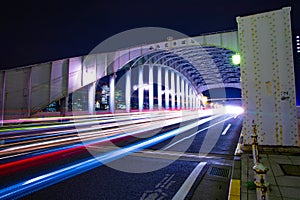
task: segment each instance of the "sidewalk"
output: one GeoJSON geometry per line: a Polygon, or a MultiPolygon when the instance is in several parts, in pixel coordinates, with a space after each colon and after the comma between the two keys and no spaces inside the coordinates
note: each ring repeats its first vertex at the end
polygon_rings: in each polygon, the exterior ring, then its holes
{"type": "MultiPolygon", "coordinates": [[[[264,146],[258,146],[258,150],[261,163],[269,169],[266,175],[266,181],[270,184],[269,191],[269,200],[300,200],[300,147],[264,146]]],[[[230,200],[240,199],[245,200],[257,200],[256,189],[254,183],[254,173],[253,168],[254,164],[252,156],[252,149],[251,145],[243,146],[243,153],[240,155],[235,155],[228,198],[230,200]]],[[[299,138],[299,146],[300,144],[300,107],[297,107],[298,128],[299,138]]]]}
{"type": "MultiPolygon", "coordinates": [[[[270,183],[269,199],[274,200],[281,200],[290,199],[288,200],[300,199],[300,153],[299,149],[297,150],[292,150],[295,152],[291,152],[281,153],[279,152],[275,154],[266,152],[260,153],[260,162],[264,164],[269,170],[266,176],[266,181],[270,183]]],[[[256,195],[256,191],[253,182],[254,178],[253,163],[252,154],[249,152],[241,155],[241,186],[240,191],[242,200],[248,200],[257,199],[256,195]]]]}

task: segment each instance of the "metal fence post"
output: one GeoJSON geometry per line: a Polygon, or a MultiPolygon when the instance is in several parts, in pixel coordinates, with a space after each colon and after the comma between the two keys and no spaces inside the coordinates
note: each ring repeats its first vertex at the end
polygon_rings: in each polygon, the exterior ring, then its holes
{"type": "Polygon", "coordinates": [[[266,180],[266,174],[269,169],[262,164],[259,160],[258,144],[257,139],[258,135],[257,134],[257,127],[253,120],[252,124],[253,123],[252,127],[253,127],[251,138],[252,138],[252,148],[253,158],[254,164],[253,169],[255,173],[255,179],[254,183],[256,187],[257,197],[257,199],[262,200],[268,200],[269,183],[266,180]]]}

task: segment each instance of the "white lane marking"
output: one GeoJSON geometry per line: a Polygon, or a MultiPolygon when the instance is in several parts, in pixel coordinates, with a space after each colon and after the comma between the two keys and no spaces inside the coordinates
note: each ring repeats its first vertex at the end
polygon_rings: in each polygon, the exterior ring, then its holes
{"type": "Polygon", "coordinates": [[[231,126],[231,124],[228,124],[226,128],[224,130],[221,135],[226,135],[226,134],[228,130],[231,126]]]}
{"type": "Polygon", "coordinates": [[[228,120],[232,118],[233,117],[228,117],[230,118],[227,118],[214,124],[200,130],[189,136],[183,138],[177,141],[162,149],[162,150],[166,150],[179,143],[196,135],[201,132],[210,128],[216,125],[228,120]]]}
{"type": "Polygon", "coordinates": [[[196,180],[196,179],[207,163],[208,162],[200,162],[195,168],[189,176],[185,181],[181,187],[177,192],[173,198],[171,199],[174,200],[181,200],[185,199],[186,196],[190,190],[192,186],[196,180]]]}
{"type": "Polygon", "coordinates": [[[140,151],[145,154],[161,155],[170,156],[181,157],[198,158],[199,158],[216,159],[220,157],[216,156],[209,156],[205,153],[204,155],[204,153],[200,153],[196,155],[195,154],[181,153],[171,152],[151,151],[140,151]]]}

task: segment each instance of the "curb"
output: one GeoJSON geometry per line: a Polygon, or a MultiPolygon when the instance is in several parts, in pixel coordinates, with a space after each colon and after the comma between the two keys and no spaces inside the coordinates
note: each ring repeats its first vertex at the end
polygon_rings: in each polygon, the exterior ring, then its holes
{"type": "Polygon", "coordinates": [[[239,140],[239,141],[235,150],[233,164],[232,169],[233,169],[231,177],[229,189],[228,200],[240,200],[241,198],[241,153],[243,153],[242,149],[243,145],[243,136],[241,133],[239,140]]]}
{"type": "Polygon", "coordinates": [[[237,155],[234,157],[233,170],[231,177],[229,189],[228,200],[240,200],[241,194],[240,189],[241,191],[241,159],[239,155],[237,155]]]}
{"type": "MultiPolygon", "coordinates": [[[[283,146],[265,145],[259,145],[258,148],[258,152],[259,150],[260,154],[271,154],[288,155],[300,155],[300,147],[296,146],[283,146]]],[[[251,154],[252,152],[252,146],[248,144],[247,145],[243,145],[243,149],[242,147],[243,152],[251,154]]]]}

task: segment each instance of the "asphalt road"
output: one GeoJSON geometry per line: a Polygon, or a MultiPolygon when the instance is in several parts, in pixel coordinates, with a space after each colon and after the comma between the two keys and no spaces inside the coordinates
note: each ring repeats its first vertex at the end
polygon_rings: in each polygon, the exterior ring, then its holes
{"type": "MultiPolygon", "coordinates": [[[[0,194],[9,193],[8,187],[24,188],[24,192],[20,192],[13,197],[25,199],[145,199],[220,199],[227,198],[233,156],[241,128],[241,116],[236,117],[232,114],[214,114],[188,118],[180,122],[176,121],[174,116],[170,117],[170,123],[164,118],[163,126],[155,129],[156,124],[151,120],[151,124],[141,123],[142,127],[129,126],[132,134],[138,131],[139,135],[132,135],[120,138],[115,138],[112,143],[91,143],[83,148],[79,148],[81,142],[73,141],[72,145],[77,145],[75,149],[66,149],[58,154],[51,157],[44,152],[55,148],[61,148],[65,145],[52,146],[38,151],[23,152],[24,155],[10,157],[1,160],[6,164],[47,155],[45,163],[23,169],[19,167],[13,174],[2,174],[1,181],[0,194]],[[25,190],[29,185],[31,190],[25,190]]],[[[118,128],[124,130],[127,126],[118,124],[118,128]]],[[[114,126],[102,130],[112,130],[114,126]]],[[[37,162],[28,162],[29,166],[33,163],[37,162]]],[[[65,126],[62,132],[66,130],[65,126]]]]}

